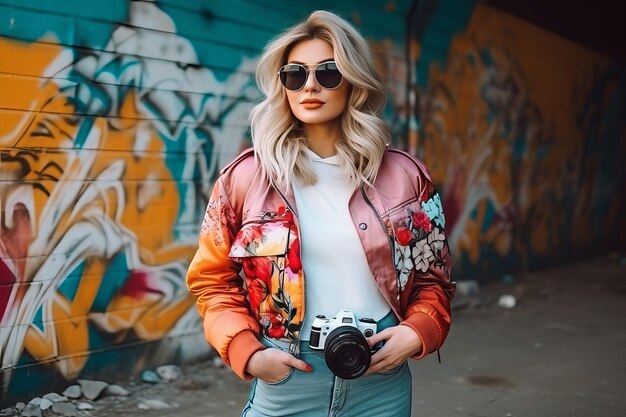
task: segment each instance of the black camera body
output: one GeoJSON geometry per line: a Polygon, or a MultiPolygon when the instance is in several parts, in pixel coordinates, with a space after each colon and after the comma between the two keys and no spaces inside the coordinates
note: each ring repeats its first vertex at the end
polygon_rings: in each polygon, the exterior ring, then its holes
{"type": "Polygon", "coordinates": [[[361,318],[357,320],[353,312],[349,310],[341,310],[331,319],[321,315],[316,316],[311,326],[311,333],[309,345],[312,350],[324,350],[326,363],[329,368],[335,375],[344,379],[354,379],[364,374],[370,366],[372,352],[376,351],[381,346],[376,346],[371,349],[366,339],[376,334],[377,324],[372,318],[361,318]]]}

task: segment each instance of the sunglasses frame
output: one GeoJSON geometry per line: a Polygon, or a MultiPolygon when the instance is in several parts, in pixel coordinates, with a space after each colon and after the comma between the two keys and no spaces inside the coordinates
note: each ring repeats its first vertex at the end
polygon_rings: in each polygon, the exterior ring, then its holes
{"type": "Polygon", "coordinates": [[[326,64],[333,63],[337,65],[335,60],[329,60],[315,64],[315,69],[310,69],[313,65],[308,66],[294,63],[282,65],[277,74],[277,75],[282,86],[287,90],[296,92],[301,90],[305,87],[311,72],[313,73],[316,81],[320,86],[331,91],[340,87],[344,79],[343,75],[337,67],[337,71],[340,74],[341,78],[337,86],[332,88],[326,87],[319,82],[316,72],[319,67],[326,64]],[[283,84],[282,79],[280,75],[284,68],[291,65],[296,66],[303,68],[306,72],[306,76],[302,85],[302,86],[297,89],[291,89],[287,87],[283,84]]]}

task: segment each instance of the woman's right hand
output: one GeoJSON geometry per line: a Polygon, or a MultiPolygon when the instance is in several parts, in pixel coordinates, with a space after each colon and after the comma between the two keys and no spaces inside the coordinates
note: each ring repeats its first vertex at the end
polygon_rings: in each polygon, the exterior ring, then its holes
{"type": "Polygon", "coordinates": [[[295,357],[291,354],[275,348],[268,348],[256,352],[251,356],[246,366],[246,372],[255,377],[269,383],[274,383],[284,379],[291,371],[291,367],[306,372],[310,372],[313,370],[311,366],[305,362],[295,357]]]}

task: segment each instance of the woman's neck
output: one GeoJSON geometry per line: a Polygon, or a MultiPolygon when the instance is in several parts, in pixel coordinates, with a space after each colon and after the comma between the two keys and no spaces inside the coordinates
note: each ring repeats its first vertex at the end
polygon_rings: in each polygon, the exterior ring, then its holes
{"type": "Polygon", "coordinates": [[[336,149],[336,145],[339,135],[339,124],[321,124],[313,125],[309,124],[304,126],[308,147],[319,156],[323,158],[329,157],[334,155],[337,153],[336,149]]]}

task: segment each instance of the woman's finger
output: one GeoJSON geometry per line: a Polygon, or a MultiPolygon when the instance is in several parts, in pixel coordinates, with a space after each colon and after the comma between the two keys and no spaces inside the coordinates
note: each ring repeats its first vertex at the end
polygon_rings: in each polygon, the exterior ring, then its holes
{"type": "Polygon", "coordinates": [[[292,367],[304,372],[310,372],[314,369],[310,365],[303,361],[299,359],[298,359],[292,355],[291,354],[289,359],[285,364],[292,367]]]}
{"type": "Polygon", "coordinates": [[[388,340],[391,336],[391,331],[388,329],[386,329],[376,334],[367,339],[368,343],[369,343],[370,347],[373,346],[381,341],[388,340]]]}

